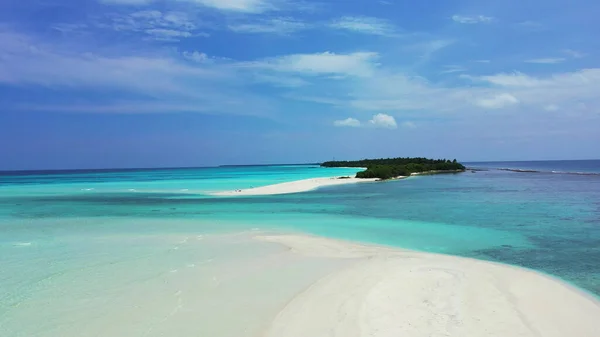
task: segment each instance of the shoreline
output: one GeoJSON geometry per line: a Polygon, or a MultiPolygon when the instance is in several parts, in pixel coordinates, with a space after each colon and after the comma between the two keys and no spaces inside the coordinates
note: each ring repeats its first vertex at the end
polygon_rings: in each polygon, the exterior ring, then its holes
{"type": "Polygon", "coordinates": [[[209,195],[216,196],[252,196],[269,195],[290,194],[311,191],[323,187],[360,183],[372,182],[379,181],[379,179],[364,179],[342,176],[334,176],[336,177],[313,178],[269,185],[247,189],[224,191],[208,193],[209,195]]]}
{"type": "Polygon", "coordinates": [[[328,274],[294,297],[276,316],[267,329],[266,337],[295,337],[312,335],[345,336],[394,336],[399,335],[422,336],[441,335],[482,336],[594,336],[599,329],[600,301],[584,291],[555,277],[517,266],[456,256],[414,251],[397,248],[364,244],[301,234],[276,234],[272,235],[256,235],[255,239],[286,246],[293,254],[322,258],[350,260],[350,265],[328,274]]]}
{"type": "Polygon", "coordinates": [[[347,176],[338,176],[317,178],[313,178],[298,180],[245,189],[209,192],[207,194],[213,196],[251,196],[272,195],[291,194],[312,191],[322,187],[334,186],[359,183],[385,181],[391,181],[404,179],[415,176],[443,174],[455,174],[465,172],[462,170],[454,171],[432,171],[411,173],[411,176],[400,176],[388,179],[372,178],[358,178],[347,176]]]}
{"type": "MultiPolygon", "coordinates": [[[[324,237],[293,230],[246,228],[215,232],[199,231],[200,226],[194,225],[170,232],[128,233],[101,235],[94,239],[87,236],[69,236],[61,242],[67,246],[79,247],[81,254],[73,254],[74,259],[61,273],[53,274],[53,281],[19,299],[18,305],[7,307],[0,335],[32,335],[49,337],[120,336],[304,337],[309,336],[354,337],[430,336],[495,337],[517,336],[524,337],[595,337],[600,329],[600,300],[580,289],[555,277],[517,266],[456,256],[416,251],[397,247],[324,237]],[[127,254],[93,254],[110,243],[111,252],[132,248],[127,254]]],[[[26,254],[31,248],[10,246],[12,254],[26,254]]],[[[154,220],[155,224],[163,226],[163,220],[154,220]]],[[[185,220],[190,226],[197,221],[185,220]]]]}
{"type": "MultiPolygon", "coordinates": [[[[292,246],[276,240],[267,240],[264,238],[273,237],[294,237],[317,240],[327,241],[333,244],[350,247],[359,247],[368,252],[377,251],[395,253],[403,253],[424,254],[432,257],[453,258],[494,265],[499,267],[516,269],[522,271],[534,273],[540,276],[551,279],[596,302],[600,305],[600,296],[567,281],[557,276],[534,269],[518,265],[502,262],[472,257],[420,250],[385,244],[366,241],[360,241],[319,235],[306,232],[286,230],[287,231],[279,231],[266,229],[264,230],[256,228],[250,231],[246,231],[241,233],[252,233],[254,230],[255,239],[281,244],[293,250],[295,250],[292,246]]],[[[232,232],[231,235],[237,232],[232,232]]],[[[223,233],[220,235],[227,235],[223,233]]]]}

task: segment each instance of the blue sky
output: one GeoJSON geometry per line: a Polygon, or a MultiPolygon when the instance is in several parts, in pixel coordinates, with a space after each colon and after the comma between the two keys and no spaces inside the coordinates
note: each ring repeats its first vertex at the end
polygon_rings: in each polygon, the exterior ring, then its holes
{"type": "Polygon", "coordinates": [[[248,163],[312,162],[331,159],[394,156],[455,157],[462,160],[580,159],[600,157],[600,68],[598,63],[600,2],[588,0],[412,1],[176,0],[7,0],[0,2],[0,169],[189,166],[248,163]]]}

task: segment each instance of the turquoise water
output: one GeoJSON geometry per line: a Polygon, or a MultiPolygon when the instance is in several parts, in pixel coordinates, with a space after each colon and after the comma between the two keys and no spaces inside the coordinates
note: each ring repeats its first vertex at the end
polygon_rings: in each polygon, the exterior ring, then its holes
{"type": "MultiPolygon", "coordinates": [[[[354,174],[357,169],[326,169],[313,166],[272,166],[268,167],[243,167],[46,173],[0,174],[0,262],[3,268],[0,277],[0,312],[19,302],[19,298],[44,285],[40,282],[86,259],[104,263],[117,255],[131,254],[136,247],[107,245],[101,238],[113,235],[164,235],[176,233],[210,233],[254,229],[303,232],[332,237],[491,260],[527,267],[557,276],[593,293],[600,295],[600,175],[586,175],[518,173],[491,169],[474,173],[413,177],[405,180],[329,187],[310,192],[286,195],[226,198],[206,195],[211,191],[241,189],[307,178],[354,174]]],[[[600,171],[600,160],[580,164],[581,171],[591,172],[600,171]]],[[[552,162],[541,164],[552,171],[552,162]]],[[[577,169],[577,162],[566,164],[577,169]]],[[[497,166],[493,164],[479,165],[489,168],[497,166]]]]}
{"type": "Polygon", "coordinates": [[[350,168],[342,168],[326,169],[312,165],[283,165],[281,166],[259,166],[203,168],[127,170],[48,171],[10,173],[0,174],[0,196],[10,195],[15,196],[38,195],[67,195],[79,193],[87,193],[93,195],[100,193],[124,193],[135,192],[150,193],[154,192],[179,194],[186,193],[202,193],[227,190],[242,189],[311,178],[334,176],[353,175],[359,170],[350,168]]]}

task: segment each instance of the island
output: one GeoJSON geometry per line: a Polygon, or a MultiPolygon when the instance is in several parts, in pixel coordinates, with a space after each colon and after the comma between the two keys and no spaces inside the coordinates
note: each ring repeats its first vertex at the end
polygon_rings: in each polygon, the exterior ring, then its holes
{"type": "Polygon", "coordinates": [[[383,180],[392,179],[398,177],[422,174],[456,173],[465,171],[467,168],[456,160],[438,159],[431,159],[418,157],[414,158],[406,157],[400,157],[396,158],[376,159],[366,159],[354,161],[329,161],[321,164],[322,167],[353,167],[366,168],[366,170],[357,173],[355,178],[364,179],[370,179],[377,178],[383,180]]]}
{"type": "Polygon", "coordinates": [[[357,168],[355,177],[343,176],[332,176],[311,178],[243,189],[210,192],[209,195],[226,197],[237,196],[252,196],[285,194],[305,192],[328,186],[332,186],[372,182],[394,179],[398,179],[414,175],[453,173],[465,172],[466,168],[456,160],[417,158],[388,158],[386,159],[367,159],[355,161],[331,161],[320,164],[321,167],[336,167],[357,168]],[[358,170],[365,167],[364,171],[358,170]]]}

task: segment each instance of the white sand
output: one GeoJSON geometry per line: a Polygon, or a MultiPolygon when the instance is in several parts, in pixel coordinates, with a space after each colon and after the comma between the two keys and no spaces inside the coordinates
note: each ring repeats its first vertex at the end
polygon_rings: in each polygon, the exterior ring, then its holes
{"type": "Polygon", "coordinates": [[[355,260],[350,266],[329,274],[298,295],[282,309],[265,333],[265,337],[298,337],[315,336],[342,337],[425,336],[497,337],[517,336],[556,337],[560,336],[595,337],[600,336],[600,304],[590,296],[559,281],[529,270],[470,259],[423,253],[397,251],[385,248],[368,247],[317,238],[298,236],[270,236],[261,239],[283,244],[291,248],[296,254],[355,260]]]}
{"type": "Polygon", "coordinates": [[[340,177],[328,177],[326,178],[317,178],[307,179],[283,183],[248,189],[218,192],[211,193],[211,195],[220,196],[250,196],[265,195],[286,194],[304,192],[314,190],[321,187],[330,186],[359,183],[362,182],[371,182],[379,180],[377,179],[368,179],[348,178],[340,179],[340,177]]]}
{"type": "MultiPolygon", "coordinates": [[[[469,259],[358,244],[302,235],[268,235],[255,230],[241,233],[220,235],[203,233],[141,235],[124,233],[94,239],[73,237],[74,241],[84,240],[90,249],[73,254],[68,268],[38,283],[32,289],[19,285],[15,305],[0,307],[0,336],[77,337],[85,336],[172,337],[208,336],[213,337],[425,337],[436,336],[479,337],[596,337],[600,335],[600,304],[590,296],[561,282],[529,270],[469,259]]],[[[17,247],[21,252],[32,247],[17,247]]]]}

